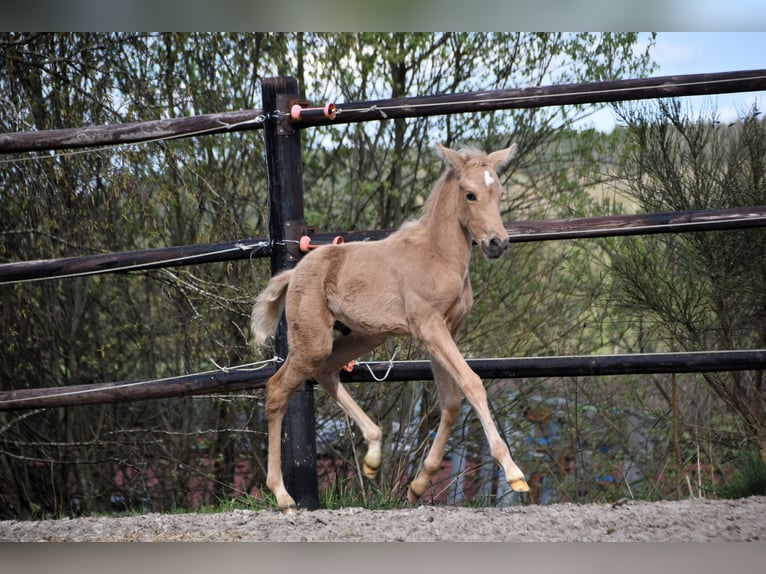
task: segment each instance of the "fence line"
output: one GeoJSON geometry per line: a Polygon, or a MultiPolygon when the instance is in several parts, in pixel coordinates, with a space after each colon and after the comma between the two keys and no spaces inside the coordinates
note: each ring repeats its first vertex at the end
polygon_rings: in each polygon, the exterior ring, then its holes
{"type": "MultiPolygon", "coordinates": [[[[584,355],[545,357],[467,359],[469,366],[482,378],[506,379],[574,376],[605,376],[609,375],[714,372],[748,370],[760,370],[766,368],[766,349],[634,354],[584,355]]],[[[229,393],[263,388],[266,382],[277,370],[278,366],[265,366],[258,369],[228,369],[146,381],[85,384],[51,388],[22,389],[9,391],[0,391],[0,411],[11,411],[177,397],[217,393],[229,393]]],[[[388,382],[419,381],[433,380],[430,361],[377,361],[360,364],[350,372],[341,372],[341,381],[361,383],[384,380],[388,382]]]]}
{"type": "MultiPolygon", "coordinates": [[[[693,75],[493,91],[333,105],[332,115],[316,108],[300,109],[297,82],[291,78],[268,78],[263,81],[263,109],[113,126],[102,126],[17,134],[0,134],[0,154],[126,144],[260,128],[264,130],[269,197],[269,239],[262,247],[269,250],[272,273],[294,266],[299,256],[289,251],[287,243],[305,228],[303,208],[302,164],[298,129],[311,126],[444,114],[695,95],[766,89],[766,70],[693,75]]],[[[480,376],[493,378],[515,376],[595,375],[603,373],[662,372],[762,369],[766,366],[766,350],[667,354],[660,356],[575,357],[472,360],[468,362],[480,376]],[[521,368],[526,360],[529,370],[521,368]]],[[[0,410],[14,410],[146,398],[244,390],[261,386],[275,366],[256,372],[249,370],[225,371],[133,383],[114,383],[0,392],[0,410]]],[[[281,437],[285,484],[300,506],[311,510],[318,507],[313,401],[313,390],[307,383],[290,401],[281,437]]],[[[718,229],[752,225],[763,218],[763,213],[744,213],[735,218],[719,217],[712,223],[694,211],[680,215],[658,214],[665,220],[652,223],[601,218],[597,226],[562,219],[554,223],[530,222],[511,235],[514,241],[553,239],[635,233],[640,227],[647,233],[701,229],[712,224],[718,229]],[[546,225],[556,229],[541,232],[546,225]]],[[[87,273],[144,268],[166,264],[185,264],[211,257],[243,255],[240,245],[229,246],[187,255],[178,247],[172,256],[161,250],[133,256],[146,258],[142,263],[114,261],[125,254],[104,255],[100,261],[89,258],[65,261],[70,270],[63,270],[61,261],[29,262],[27,272],[36,265],[62,277],[87,273]]],[[[429,363],[415,365],[409,361],[406,365],[381,363],[382,372],[376,375],[374,365],[345,376],[393,380],[432,378],[429,363]]],[[[286,330],[280,326],[275,337],[275,352],[286,354],[286,330]]],[[[18,273],[23,265],[4,270],[18,273]]]]}
{"type": "MultiPolygon", "coordinates": [[[[753,207],[642,214],[515,222],[505,224],[511,243],[536,241],[720,230],[727,230],[766,226],[766,205],[753,207]]],[[[87,256],[0,264],[0,284],[15,283],[58,278],[57,279],[99,274],[142,270],[271,256],[273,244],[268,238],[252,238],[243,240],[87,256]]],[[[313,244],[331,243],[335,237],[342,237],[345,242],[383,239],[394,229],[348,232],[318,232],[311,235],[313,244]]]]}
{"type": "Polygon", "coordinates": [[[322,107],[301,111],[301,127],[436,115],[567,105],[600,103],[646,99],[757,91],[766,89],[766,68],[746,71],[666,76],[635,79],[569,84],[555,86],[531,87],[454,94],[378,100],[358,103],[336,104],[336,113],[333,118],[327,117],[322,107]]]}
{"type": "MultiPolygon", "coordinates": [[[[642,99],[718,94],[766,90],[766,68],[757,70],[666,76],[636,79],[519,88],[454,94],[385,99],[335,105],[337,112],[331,120],[321,108],[303,108],[299,119],[293,120],[288,108],[299,100],[287,102],[287,109],[278,113],[285,123],[285,127],[305,127],[457,113],[479,112],[560,105],[589,104],[642,99]]],[[[248,130],[263,129],[266,117],[263,108],[169,119],[52,130],[0,134],[0,153],[15,153],[129,144],[248,130]]]]}
{"type": "Polygon", "coordinates": [[[122,145],[181,138],[202,135],[210,135],[263,128],[263,110],[257,109],[194,116],[188,117],[125,123],[116,125],[104,125],[39,131],[0,134],[0,153],[14,153],[122,145]]]}
{"type": "Polygon", "coordinates": [[[267,237],[217,243],[190,245],[115,253],[0,264],[0,283],[16,283],[49,279],[58,279],[100,274],[133,271],[261,257],[269,257],[272,251],[272,243],[267,237]]]}
{"type": "MultiPolygon", "coordinates": [[[[494,110],[723,93],[766,89],[766,70],[685,75],[540,87],[382,100],[336,105],[337,113],[330,118],[319,108],[303,108],[299,118],[294,120],[289,111],[298,98],[281,101],[278,109],[267,114],[261,109],[134,123],[21,133],[0,134],[0,154],[124,144],[264,128],[269,120],[279,123],[281,132],[312,126],[452,113],[482,112],[494,110]]],[[[505,223],[512,242],[743,228],[766,225],[766,205],[742,208],[505,223]]],[[[0,264],[0,284],[52,277],[61,277],[273,256],[275,244],[269,239],[255,239],[38,261],[0,264]]],[[[163,381],[165,396],[187,394],[234,391],[257,387],[251,371],[172,377],[163,381]]],[[[110,400],[138,400],[120,383],[101,383],[96,393],[94,385],[83,385],[91,402],[110,400]],[[126,391],[116,392],[121,384],[126,391]]],[[[343,233],[318,232],[311,235],[315,243],[329,242],[339,234],[347,241],[383,238],[394,230],[372,230],[343,233]]],[[[593,358],[590,364],[584,357],[571,357],[572,364],[562,358],[561,368],[575,374],[598,374],[605,364],[603,358],[593,358]]],[[[763,351],[725,351],[739,354],[735,363],[726,363],[728,370],[764,368],[763,351]]],[[[396,362],[387,380],[406,380],[425,376],[427,366],[410,364],[408,369],[396,362]]],[[[61,389],[42,388],[2,392],[1,411],[21,402],[9,399],[31,393],[61,394],[61,389]]],[[[521,359],[484,359],[470,362],[485,374],[489,365],[519,368],[521,359]]],[[[553,376],[538,363],[551,359],[531,358],[537,365],[510,376],[553,376]]],[[[343,376],[348,380],[368,380],[381,374],[373,369],[343,376]]],[[[722,370],[708,363],[696,361],[694,369],[722,370]]],[[[631,360],[615,364],[617,368],[638,369],[631,360]]],[[[33,408],[34,401],[28,400],[23,408],[33,408]]],[[[660,368],[685,369],[682,364],[660,368]]],[[[651,372],[690,372],[686,370],[664,370],[651,372]]],[[[706,354],[721,358],[720,351],[706,354]]],[[[492,371],[495,377],[506,371],[492,371]]],[[[78,392],[66,395],[77,398],[78,392]]]]}

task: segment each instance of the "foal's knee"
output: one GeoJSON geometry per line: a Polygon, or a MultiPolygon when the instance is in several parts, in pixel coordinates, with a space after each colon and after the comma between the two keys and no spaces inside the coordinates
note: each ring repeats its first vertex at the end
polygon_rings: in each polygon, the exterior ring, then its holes
{"type": "Polygon", "coordinates": [[[296,376],[291,376],[291,370],[279,370],[272,378],[267,381],[266,388],[266,405],[265,407],[267,419],[283,415],[286,410],[289,399],[292,395],[308,377],[296,376]]]}
{"type": "Polygon", "coordinates": [[[457,420],[459,415],[460,409],[460,402],[461,401],[457,400],[443,405],[441,409],[441,417],[445,424],[449,425],[451,427],[457,420]]]}
{"type": "Polygon", "coordinates": [[[281,383],[281,378],[278,373],[266,382],[266,402],[265,407],[267,419],[269,420],[283,413],[286,405],[288,397],[284,387],[281,383]]]}
{"type": "Polygon", "coordinates": [[[488,399],[486,390],[480,377],[474,373],[471,373],[471,375],[463,386],[463,391],[467,399],[471,405],[486,404],[488,399]]]}

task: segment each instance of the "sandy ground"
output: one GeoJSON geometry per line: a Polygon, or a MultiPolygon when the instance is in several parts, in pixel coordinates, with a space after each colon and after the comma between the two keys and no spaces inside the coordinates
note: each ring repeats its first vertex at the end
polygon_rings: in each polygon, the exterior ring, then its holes
{"type": "Polygon", "coordinates": [[[0,521],[0,541],[266,541],[277,542],[327,541],[371,542],[498,541],[538,541],[561,542],[596,541],[766,541],[766,496],[737,500],[692,500],[657,502],[630,501],[615,505],[597,504],[580,505],[522,506],[499,508],[459,508],[444,506],[429,506],[392,510],[370,510],[359,508],[333,510],[303,511],[287,517],[275,511],[237,511],[215,514],[188,514],[178,515],[152,514],[124,517],[88,517],[73,519],[37,521],[0,521]]]}

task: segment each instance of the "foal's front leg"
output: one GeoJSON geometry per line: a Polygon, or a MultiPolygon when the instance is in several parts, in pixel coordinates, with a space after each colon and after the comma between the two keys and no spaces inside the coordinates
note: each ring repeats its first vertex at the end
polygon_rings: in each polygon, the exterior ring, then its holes
{"type": "MultiPolygon", "coordinates": [[[[459,389],[455,381],[450,374],[439,362],[432,360],[431,364],[440,403],[440,418],[435,438],[423,464],[422,469],[411,483],[408,492],[408,501],[414,505],[421,497],[434,475],[438,470],[442,462],[447,441],[452,428],[459,415],[461,400],[459,389]]],[[[466,274],[462,296],[453,306],[445,317],[445,324],[449,326],[450,335],[454,339],[472,306],[473,299],[469,276],[466,274]]]]}
{"type": "Polygon", "coordinates": [[[486,391],[480,378],[469,367],[451,336],[442,318],[438,316],[432,316],[416,323],[418,327],[416,337],[425,344],[433,359],[441,365],[454,381],[458,383],[479,418],[488,441],[492,457],[504,470],[508,484],[516,492],[527,492],[529,488],[523,473],[513,460],[507,445],[500,435],[490,413],[486,391]]]}

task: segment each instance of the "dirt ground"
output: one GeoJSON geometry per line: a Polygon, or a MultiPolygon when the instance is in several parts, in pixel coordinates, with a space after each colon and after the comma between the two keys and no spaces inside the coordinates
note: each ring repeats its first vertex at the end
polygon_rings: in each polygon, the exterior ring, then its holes
{"type": "Polygon", "coordinates": [[[287,517],[275,511],[237,511],[215,514],[152,514],[124,517],[99,517],[38,521],[0,521],[0,541],[268,541],[272,542],[331,541],[367,542],[504,541],[538,541],[561,542],[596,541],[766,541],[766,496],[738,500],[691,500],[656,502],[627,501],[621,504],[559,504],[547,506],[516,506],[500,508],[460,508],[445,506],[424,506],[393,510],[370,510],[359,508],[334,510],[303,511],[287,517]]]}

